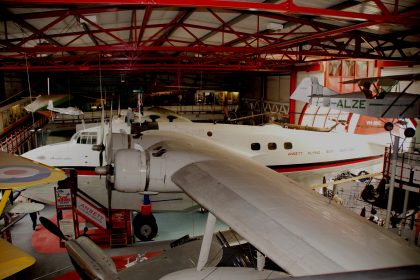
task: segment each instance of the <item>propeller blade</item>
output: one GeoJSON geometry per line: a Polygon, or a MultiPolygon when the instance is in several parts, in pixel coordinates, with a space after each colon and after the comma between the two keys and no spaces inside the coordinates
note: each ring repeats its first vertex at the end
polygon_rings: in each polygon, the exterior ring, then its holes
{"type": "Polygon", "coordinates": [[[102,98],[101,100],[101,105],[102,109],[101,114],[101,120],[100,143],[101,148],[99,156],[99,160],[100,166],[103,166],[103,159],[104,141],[104,108],[104,104],[102,98]]]}
{"type": "MultiPolygon", "coordinates": [[[[107,175],[106,186],[107,191],[108,205],[108,217],[111,217],[112,198],[112,185],[110,181],[109,175],[107,175]]],[[[111,222],[111,219],[110,220],[111,222]]]]}
{"type": "Polygon", "coordinates": [[[39,219],[42,225],[49,231],[61,239],[66,240],[70,240],[66,237],[65,237],[61,230],[58,227],[58,226],[53,223],[53,222],[46,218],[41,216],[39,219]]]}
{"type": "Polygon", "coordinates": [[[102,148],[99,155],[99,160],[100,166],[103,166],[103,148],[102,148]]]}

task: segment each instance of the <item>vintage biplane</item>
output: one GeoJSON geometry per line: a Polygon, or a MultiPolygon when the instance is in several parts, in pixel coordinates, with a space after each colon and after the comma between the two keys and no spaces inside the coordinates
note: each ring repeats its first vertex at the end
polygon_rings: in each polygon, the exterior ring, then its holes
{"type": "Polygon", "coordinates": [[[303,79],[290,98],[301,101],[314,105],[327,107],[343,111],[369,116],[383,118],[414,118],[420,116],[420,94],[414,93],[408,93],[409,88],[420,79],[420,74],[409,74],[407,75],[401,75],[378,77],[363,78],[346,81],[342,84],[348,84],[355,83],[359,86],[360,91],[351,93],[341,94],[319,84],[317,77],[310,77],[303,79]],[[401,82],[409,82],[402,90],[397,90],[401,82]]]}
{"type": "MultiPolygon", "coordinates": [[[[14,190],[20,190],[42,184],[50,183],[62,180],[66,177],[63,171],[15,155],[4,152],[0,152],[0,189],[1,193],[0,208],[0,217],[4,217],[4,210],[14,190]]],[[[22,250],[5,240],[0,238],[0,280],[9,277],[31,266],[36,262],[35,258],[29,255],[22,250]]],[[[28,203],[26,209],[31,208],[32,203],[28,203]]]]}

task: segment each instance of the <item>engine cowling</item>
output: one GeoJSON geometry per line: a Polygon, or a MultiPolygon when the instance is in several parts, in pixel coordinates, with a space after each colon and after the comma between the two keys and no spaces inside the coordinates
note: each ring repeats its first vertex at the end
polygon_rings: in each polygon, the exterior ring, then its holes
{"type": "Polygon", "coordinates": [[[149,183],[150,169],[150,162],[149,157],[147,152],[137,150],[129,149],[122,149],[115,152],[114,159],[115,163],[114,174],[114,188],[118,191],[123,192],[134,193],[144,191],[147,187],[149,183]]]}

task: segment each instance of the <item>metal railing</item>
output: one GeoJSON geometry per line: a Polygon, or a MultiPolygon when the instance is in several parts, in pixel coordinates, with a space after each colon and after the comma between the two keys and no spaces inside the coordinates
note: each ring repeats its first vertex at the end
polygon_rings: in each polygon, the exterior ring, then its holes
{"type": "Polygon", "coordinates": [[[24,144],[32,145],[32,139],[36,137],[35,133],[37,129],[45,125],[48,121],[48,118],[42,117],[33,123],[26,125],[20,127],[11,132],[6,136],[0,139],[0,145],[1,151],[14,154],[15,153],[21,154],[25,149],[24,144]]]}
{"type": "MultiPolygon", "coordinates": [[[[395,180],[398,184],[397,186],[401,188],[407,189],[413,191],[418,192],[420,187],[420,144],[412,144],[406,151],[402,152],[398,152],[396,162],[395,180]]],[[[390,178],[391,174],[391,156],[393,151],[389,146],[385,150],[384,159],[384,163],[383,170],[384,176],[390,178]]]]}

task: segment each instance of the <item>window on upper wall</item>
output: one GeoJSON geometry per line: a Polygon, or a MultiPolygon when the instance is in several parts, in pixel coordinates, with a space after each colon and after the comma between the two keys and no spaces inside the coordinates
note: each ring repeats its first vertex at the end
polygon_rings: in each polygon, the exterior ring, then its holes
{"type": "Polygon", "coordinates": [[[260,144],[258,143],[251,143],[251,149],[255,151],[256,150],[260,150],[260,144]]]}
{"type": "Polygon", "coordinates": [[[284,149],[289,150],[287,149],[292,149],[293,146],[291,142],[285,142],[284,145],[284,149]]]}
{"type": "Polygon", "coordinates": [[[276,150],[277,148],[277,147],[276,143],[272,142],[268,143],[268,150],[276,150]]]}

